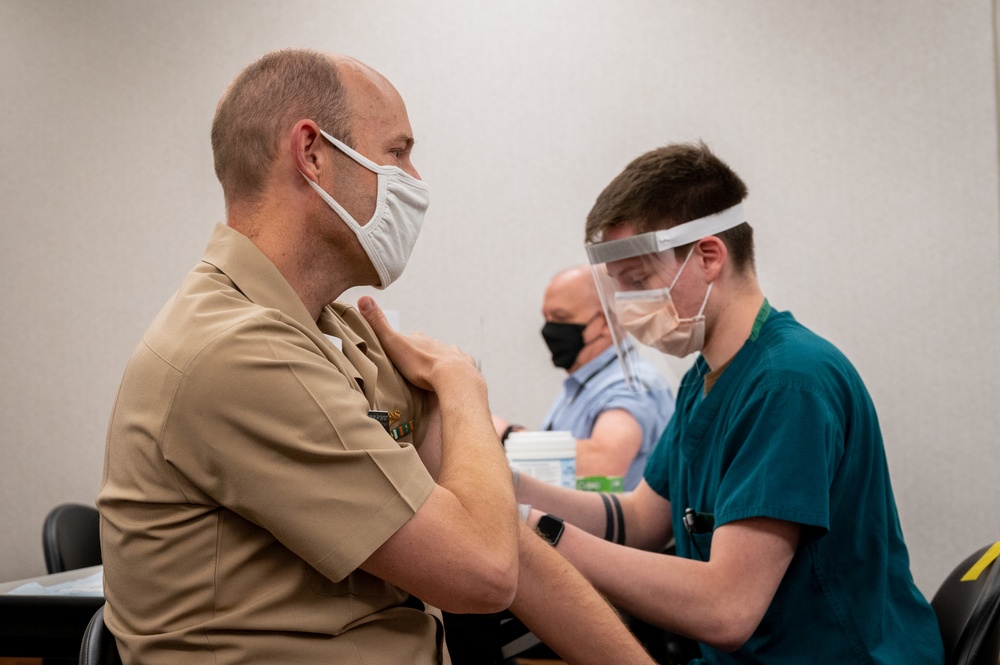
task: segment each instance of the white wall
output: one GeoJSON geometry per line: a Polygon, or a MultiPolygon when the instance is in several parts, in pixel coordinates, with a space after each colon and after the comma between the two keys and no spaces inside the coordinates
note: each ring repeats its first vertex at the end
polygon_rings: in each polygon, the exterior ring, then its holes
{"type": "Polygon", "coordinates": [[[665,142],[704,139],[745,178],[752,191],[747,205],[757,232],[759,274],[769,299],[839,345],[857,364],[880,410],[898,503],[918,585],[929,595],[961,556],[1000,536],[998,438],[1000,427],[1000,249],[994,49],[990,0],[816,0],[641,0],[602,2],[596,0],[280,2],[0,0],[0,278],[2,282],[0,384],[0,580],[42,573],[40,526],[47,510],[62,501],[91,502],[99,488],[105,428],[123,366],[148,322],[197,259],[223,210],[212,168],[208,134],[215,103],[228,81],[245,65],[272,47],[306,46],[352,54],[387,74],[406,98],[418,140],[414,161],[432,188],[432,207],[406,275],[379,299],[401,313],[402,326],[453,340],[481,359],[496,411],[527,424],[538,423],[560,382],[539,337],[541,291],[555,270],[582,260],[583,219],[598,192],[633,156],[665,142]]]}

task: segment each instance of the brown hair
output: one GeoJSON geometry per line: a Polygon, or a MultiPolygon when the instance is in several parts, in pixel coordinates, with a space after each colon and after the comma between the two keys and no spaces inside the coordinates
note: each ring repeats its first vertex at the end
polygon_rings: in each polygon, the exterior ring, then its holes
{"type": "Polygon", "coordinates": [[[221,183],[227,204],[237,201],[254,203],[264,189],[270,169],[283,135],[295,122],[305,118],[313,120],[326,132],[353,146],[348,127],[349,111],[335,63],[325,54],[309,50],[289,49],[268,53],[244,69],[234,80],[218,105],[212,127],[211,135],[216,175],[221,183]]]}
{"type": "MultiPolygon", "coordinates": [[[[668,145],[648,152],[633,160],[599,195],[586,220],[586,242],[599,242],[609,229],[628,223],[636,234],[668,228],[722,211],[739,203],[747,196],[747,187],[735,172],[711,152],[703,142],[668,145]]],[[[727,246],[735,269],[741,273],[754,268],[753,230],[746,222],[717,235],[727,246]]]]}

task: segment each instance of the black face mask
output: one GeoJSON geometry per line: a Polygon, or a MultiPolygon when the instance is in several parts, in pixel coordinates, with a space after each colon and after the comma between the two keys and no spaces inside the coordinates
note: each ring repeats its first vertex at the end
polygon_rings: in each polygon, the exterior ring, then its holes
{"type": "Polygon", "coordinates": [[[547,321],[542,328],[541,333],[551,353],[553,364],[559,368],[568,369],[574,364],[580,352],[586,345],[583,338],[583,332],[587,324],[562,323],[547,321]]]}

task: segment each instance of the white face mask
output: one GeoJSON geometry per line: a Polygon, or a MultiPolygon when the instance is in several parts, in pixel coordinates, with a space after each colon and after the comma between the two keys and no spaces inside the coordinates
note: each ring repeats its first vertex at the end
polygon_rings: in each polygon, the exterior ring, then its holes
{"type": "Polygon", "coordinates": [[[379,166],[326,132],[321,130],[321,134],[332,144],[359,164],[378,175],[377,203],[372,218],[364,225],[359,224],[334,198],[302,173],[308,183],[352,230],[358,238],[380,279],[379,289],[384,289],[401,275],[416,242],[429,201],[429,189],[427,185],[396,166],[379,166]]]}
{"type": "Polygon", "coordinates": [[[670,292],[693,253],[693,246],[669,288],[615,293],[616,316],[621,326],[641,343],[676,357],[683,357],[701,350],[704,344],[705,320],[703,313],[714,284],[710,283],[698,314],[694,317],[683,319],[679,317],[671,297],[670,292]]]}

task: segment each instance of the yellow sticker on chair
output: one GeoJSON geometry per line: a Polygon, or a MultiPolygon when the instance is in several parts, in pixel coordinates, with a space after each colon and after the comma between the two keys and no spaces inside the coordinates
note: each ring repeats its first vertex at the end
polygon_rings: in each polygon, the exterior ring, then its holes
{"type": "Polygon", "coordinates": [[[984,570],[1000,556],[1000,541],[992,545],[985,553],[969,570],[961,579],[962,582],[977,580],[984,570]]]}

